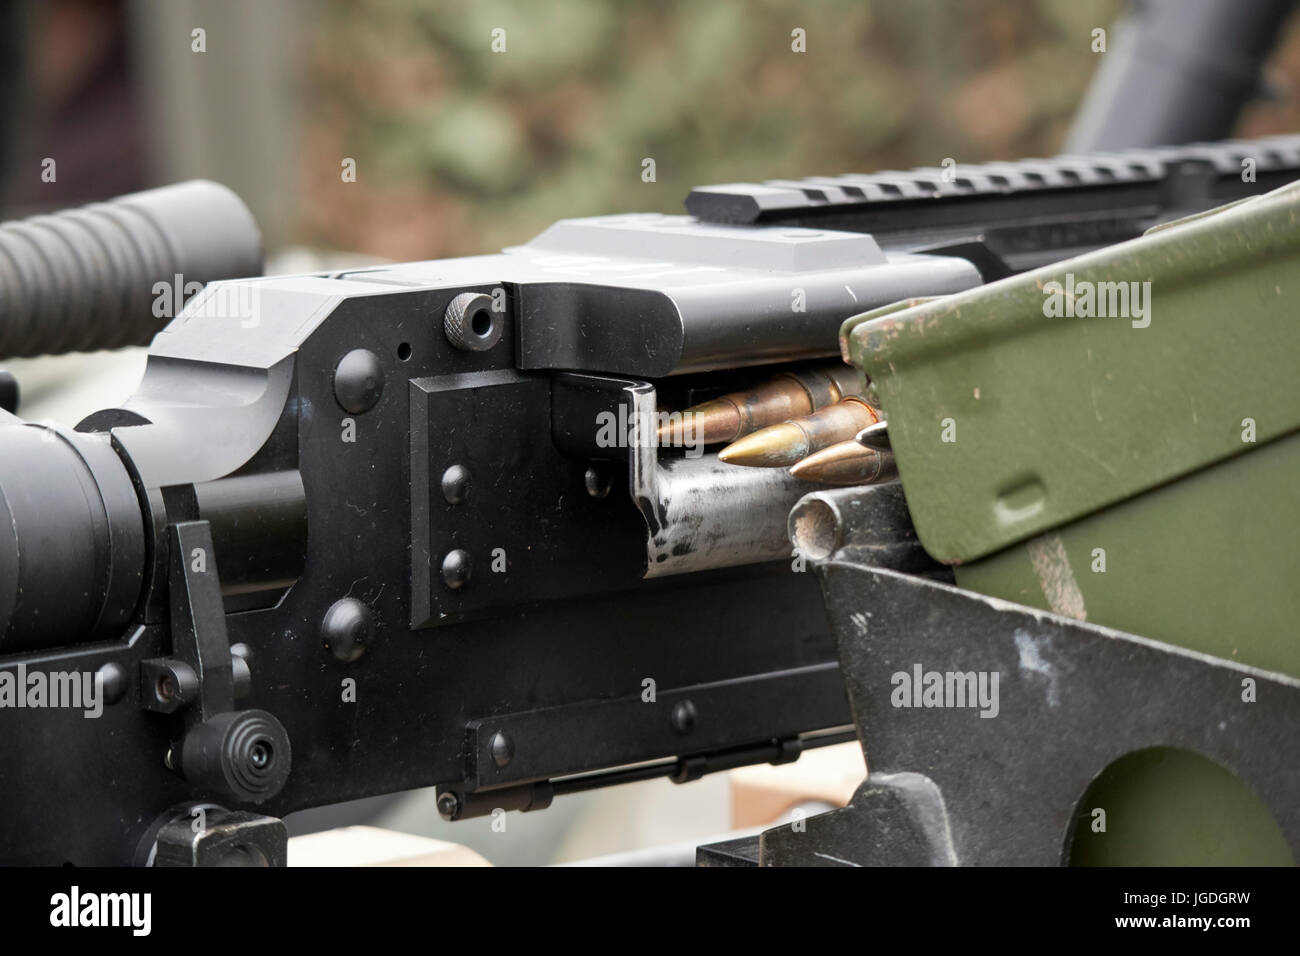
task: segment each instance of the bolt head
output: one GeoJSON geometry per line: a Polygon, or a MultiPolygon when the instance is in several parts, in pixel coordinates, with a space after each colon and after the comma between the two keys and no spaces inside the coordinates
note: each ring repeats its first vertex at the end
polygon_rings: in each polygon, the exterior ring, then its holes
{"type": "Polygon", "coordinates": [[[454,819],[460,811],[460,801],[457,795],[452,792],[445,792],[438,795],[437,800],[437,808],[440,815],[447,819],[454,819]]]}
{"type": "Polygon", "coordinates": [[[505,768],[512,760],[514,753],[514,746],[512,741],[505,733],[497,732],[492,737],[490,743],[490,749],[494,763],[499,768],[505,768]]]}

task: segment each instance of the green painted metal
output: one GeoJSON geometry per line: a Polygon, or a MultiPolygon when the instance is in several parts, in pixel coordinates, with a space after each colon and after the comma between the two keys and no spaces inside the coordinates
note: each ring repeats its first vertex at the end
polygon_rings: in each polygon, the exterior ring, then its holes
{"type": "Polygon", "coordinates": [[[1300,429],[1300,390],[1296,381],[1300,331],[1295,305],[1300,293],[1300,183],[1288,187],[1090,254],[901,311],[846,322],[844,350],[871,379],[888,418],[892,445],[920,539],[932,556],[951,565],[973,560],[1300,429]],[[1049,314],[1057,307],[1081,312],[1097,291],[1108,312],[1122,311],[1120,287],[1128,294],[1128,315],[1101,318],[1049,314]],[[1056,282],[1074,296],[1047,294],[1056,282]]]}
{"type": "Polygon", "coordinates": [[[1154,748],[1127,755],[1106,769],[1094,782],[1081,802],[1070,851],[1071,866],[1284,866],[1294,864],[1287,841],[1266,807],[1240,779],[1211,761],[1191,752],[1169,748],[1154,748]],[[1097,809],[1105,810],[1104,821],[1093,812],[1097,809]]]}
{"type": "MultiPolygon", "coordinates": [[[[933,557],[953,565],[961,587],[1300,678],[1300,320],[1300,182],[1277,191],[1150,231],[1145,237],[974,290],[921,304],[902,303],[847,320],[842,329],[841,351],[869,377],[888,420],[891,442],[919,538],[933,557]],[[1102,283],[1129,283],[1129,314],[1092,317],[1053,314],[1071,292],[1078,307],[1088,289],[1119,306],[1117,288],[1102,283]]],[[[1294,862],[1267,810],[1231,772],[1193,753],[1154,750],[1130,755],[1106,770],[1081,801],[1071,860],[1083,864],[1276,864],[1294,862]],[[1107,831],[1093,830],[1093,809],[1106,810],[1107,831]]]]}
{"type": "Polygon", "coordinates": [[[1300,667],[1300,433],[1086,517],[1031,541],[955,569],[958,586],[1299,678],[1300,667]]]}

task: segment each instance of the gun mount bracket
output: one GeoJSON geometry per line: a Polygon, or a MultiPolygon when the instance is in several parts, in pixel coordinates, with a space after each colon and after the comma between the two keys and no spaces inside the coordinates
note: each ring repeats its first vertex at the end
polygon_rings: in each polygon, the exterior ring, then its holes
{"type": "Polygon", "coordinates": [[[1295,761],[1278,758],[1296,752],[1288,731],[1300,718],[1300,680],[885,569],[862,565],[838,555],[817,567],[870,775],[847,807],[810,818],[800,833],[787,826],[764,832],[760,865],[1060,865],[1069,860],[1080,801],[1101,772],[1128,754],[1167,746],[1201,755],[1233,772],[1270,812],[1293,857],[1300,857],[1300,775],[1295,761]],[[944,671],[1000,674],[1000,706],[993,720],[970,708],[912,709],[893,705],[896,673],[910,674],[918,664],[944,671]],[[1245,679],[1253,680],[1260,703],[1243,703],[1240,691],[1245,679]]]}

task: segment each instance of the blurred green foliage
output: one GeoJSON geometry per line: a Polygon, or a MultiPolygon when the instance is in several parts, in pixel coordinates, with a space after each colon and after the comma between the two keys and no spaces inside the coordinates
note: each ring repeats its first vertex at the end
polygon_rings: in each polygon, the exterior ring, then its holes
{"type": "Polygon", "coordinates": [[[684,195],[696,184],[835,174],[849,172],[1055,153],[1096,64],[1090,31],[1113,26],[1119,0],[829,0],[800,4],[763,0],[620,2],[616,0],[331,0],[317,7],[303,89],[308,111],[302,161],[304,238],[315,243],[406,259],[483,252],[526,240],[557,218],[629,211],[679,212],[684,195]],[[342,184],[338,172],[343,156],[357,159],[358,182],[342,184]],[[657,182],[641,181],[644,158],[655,159],[657,182]],[[792,51],[794,29],[806,32],[806,53],[792,51]],[[504,30],[505,52],[491,49],[496,29],[504,30]]]}

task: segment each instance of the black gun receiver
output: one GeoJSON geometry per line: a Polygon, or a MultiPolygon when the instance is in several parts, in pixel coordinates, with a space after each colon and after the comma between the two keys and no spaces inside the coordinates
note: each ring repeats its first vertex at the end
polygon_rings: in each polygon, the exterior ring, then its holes
{"type": "MultiPolygon", "coordinates": [[[[434,785],[446,818],[546,807],[556,795],[659,775],[681,782],[740,765],[795,760],[803,748],[853,738],[851,716],[818,585],[786,538],[789,510],[812,486],[783,470],[730,467],[701,446],[659,447],[645,421],[764,380],[837,362],[837,331],[845,318],[903,299],[951,293],[1137,235],[1150,226],[1300,178],[1300,137],[696,190],[685,201],[691,216],[624,215],[559,222],[531,242],[493,255],[311,275],[209,283],[155,339],[136,395],[67,429],[0,416],[0,863],[63,864],[284,862],[284,815],[305,808],[434,785]],[[190,826],[197,806],[208,826],[190,826]]],[[[12,291],[17,281],[0,273],[0,324],[11,355],[107,344],[51,334],[51,316],[12,291]]],[[[943,578],[903,521],[882,522],[878,565],[943,578]]],[[[59,290],[68,315],[124,298],[107,267],[100,287],[59,290]]],[[[164,255],[139,281],[172,278],[164,255]]],[[[133,327],[111,345],[154,331],[133,327]]]]}

